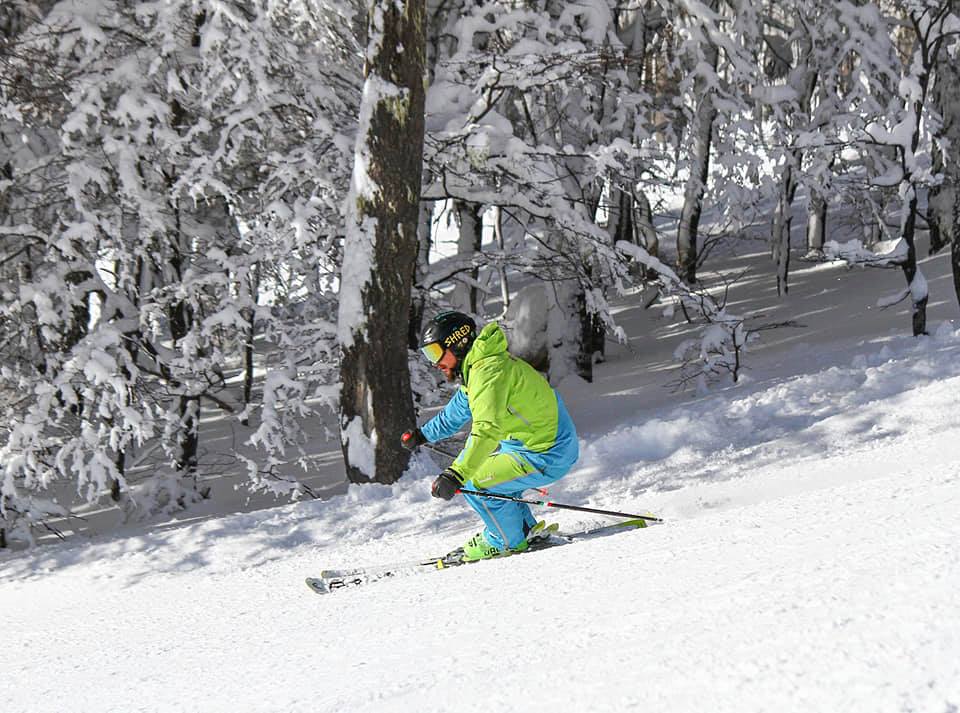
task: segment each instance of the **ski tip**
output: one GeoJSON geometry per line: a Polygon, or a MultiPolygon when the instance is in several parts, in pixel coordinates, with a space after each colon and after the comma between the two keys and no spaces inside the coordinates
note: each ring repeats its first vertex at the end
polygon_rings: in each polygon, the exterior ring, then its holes
{"type": "Polygon", "coordinates": [[[325,582],[322,578],[308,577],[305,581],[306,585],[313,591],[318,594],[326,594],[330,591],[325,582]]]}
{"type": "Polygon", "coordinates": [[[628,520],[616,524],[619,526],[625,528],[646,528],[648,525],[648,520],[641,518],[636,519],[628,520]]]}

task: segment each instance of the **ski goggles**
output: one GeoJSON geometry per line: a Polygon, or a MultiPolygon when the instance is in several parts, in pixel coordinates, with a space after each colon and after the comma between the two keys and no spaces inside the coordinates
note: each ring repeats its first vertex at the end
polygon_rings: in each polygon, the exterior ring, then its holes
{"type": "Polygon", "coordinates": [[[435,342],[422,347],[421,346],[421,351],[431,364],[436,364],[442,359],[445,349],[439,343],[435,342]]]}

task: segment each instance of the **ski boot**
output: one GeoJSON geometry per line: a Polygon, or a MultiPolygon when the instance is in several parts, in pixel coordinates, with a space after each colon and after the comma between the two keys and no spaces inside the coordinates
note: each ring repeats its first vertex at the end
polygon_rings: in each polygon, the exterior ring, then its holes
{"type": "Polygon", "coordinates": [[[501,550],[489,542],[481,531],[475,535],[461,548],[463,561],[470,562],[504,556],[525,551],[529,546],[528,541],[525,539],[516,546],[505,550],[501,550]]]}

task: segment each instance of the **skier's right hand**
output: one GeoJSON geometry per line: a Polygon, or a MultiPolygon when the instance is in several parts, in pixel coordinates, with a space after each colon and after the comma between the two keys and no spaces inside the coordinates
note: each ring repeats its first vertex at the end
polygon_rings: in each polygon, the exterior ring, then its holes
{"type": "Polygon", "coordinates": [[[451,468],[447,468],[433,481],[431,489],[431,496],[445,500],[450,500],[459,490],[463,485],[459,474],[451,468]]]}
{"type": "Polygon", "coordinates": [[[403,447],[410,451],[414,450],[419,446],[428,442],[418,427],[414,429],[405,431],[401,437],[401,443],[403,447]]]}

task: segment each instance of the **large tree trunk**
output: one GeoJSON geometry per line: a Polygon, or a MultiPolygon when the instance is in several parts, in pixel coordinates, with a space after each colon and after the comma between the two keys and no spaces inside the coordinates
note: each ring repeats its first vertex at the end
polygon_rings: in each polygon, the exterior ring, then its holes
{"type": "Polygon", "coordinates": [[[368,33],[367,64],[351,189],[341,279],[338,325],[341,376],[340,411],[341,441],[347,476],[351,482],[395,482],[405,470],[410,455],[400,444],[400,434],[415,423],[408,367],[407,344],[412,284],[418,245],[418,223],[424,125],[425,0],[372,0],[368,6],[368,33]]]}

